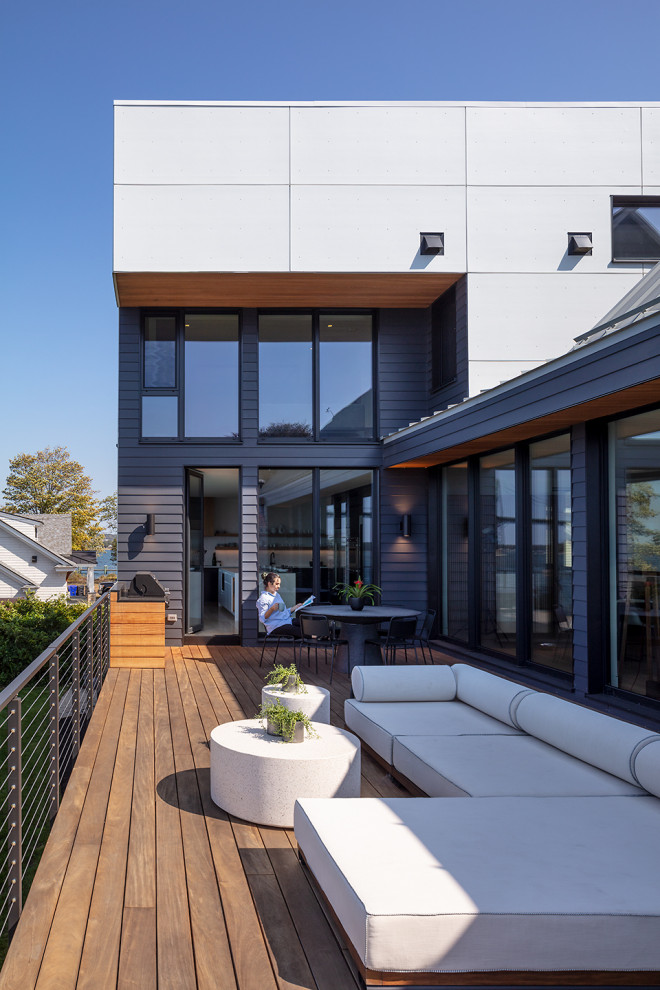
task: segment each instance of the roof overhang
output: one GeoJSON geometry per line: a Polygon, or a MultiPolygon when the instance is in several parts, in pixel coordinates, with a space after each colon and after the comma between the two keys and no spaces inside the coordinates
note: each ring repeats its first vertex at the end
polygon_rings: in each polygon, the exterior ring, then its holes
{"type": "Polygon", "coordinates": [[[547,415],[521,422],[502,430],[483,434],[468,441],[428,454],[388,465],[397,468],[425,468],[448,463],[468,457],[558,431],[589,420],[620,413],[657,402],[660,395],[660,377],[645,383],[565,408],[547,415]]]}
{"type": "Polygon", "coordinates": [[[114,277],[117,304],[122,307],[209,307],[294,308],[323,307],[388,308],[426,308],[461,278],[462,273],[444,273],[411,271],[394,273],[316,272],[215,273],[211,272],[184,273],[180,272],[115,272],[114,277]]]}

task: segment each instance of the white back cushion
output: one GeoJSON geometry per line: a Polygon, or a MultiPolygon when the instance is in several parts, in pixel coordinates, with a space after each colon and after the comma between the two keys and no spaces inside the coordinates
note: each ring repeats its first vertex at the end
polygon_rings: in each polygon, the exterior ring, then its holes
{"type": "Polygon", "coordinates": [[[640,744],[654,735],[645,729],[579,706],[571,702],[544,693],[536,693],[522,698],[517,710],[516,717],[519,727],[528,733],[573,756],[632,783],[638,782],[633,770],[633,760],[640,744]]]}
{"type": "Polygon", "coordinates": [[[456,693],[456,681],[451,667],[440,665],[414,665],[396,666],[359,666],[354,668],[352,674],[352,687],[355,700],[365,702],[429,702],[454,700],[456,693]]]}
{"type": "Polygon", "coordinates": [[[640,785],[653,795],[660,797],[660,736],[657,736],[647,744],[638,748],[634,760],[634,772],[640,785]]]}
{"type": "Polygon", "coordinates": [[[505,723],[517,728],[516,713],[518,705],[524,696],[535,693],[532,690],[488,672],[465,664],[456,664],[452,666],[457,686],[457,698],[467,704],[505,723]]]}

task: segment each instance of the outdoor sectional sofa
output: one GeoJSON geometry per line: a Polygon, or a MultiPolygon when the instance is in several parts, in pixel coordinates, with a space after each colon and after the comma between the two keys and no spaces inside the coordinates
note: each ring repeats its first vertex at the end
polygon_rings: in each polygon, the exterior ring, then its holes
{"type": "Polygon", "coordinates": [[[597,986],[660,985],[660,735],[461,663],[450,667],[358,667],[352,672],[354,697],[345,703],[345,725],[362,738],[365,748],[422,797],[386,799],[299,799],[295,811],[295,832],[300,851],[342,931],[366,985],[597,986]]]}

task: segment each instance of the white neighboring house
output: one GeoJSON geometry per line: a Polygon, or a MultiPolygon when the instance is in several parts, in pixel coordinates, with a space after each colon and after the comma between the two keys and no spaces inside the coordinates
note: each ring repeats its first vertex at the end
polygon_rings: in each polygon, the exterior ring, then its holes
{"type": "Polygon", "coordinates": [[[76,563],[60,551],[52,549],[41,542],[40,536],[44,528],[44,523],[41,519],[27,515],[18,515],[0,511],[0,599],[24,598],[28,589],[34,590],[36,597],[43,600],[67,593],[67,575],[76,569],[76,563]]]}

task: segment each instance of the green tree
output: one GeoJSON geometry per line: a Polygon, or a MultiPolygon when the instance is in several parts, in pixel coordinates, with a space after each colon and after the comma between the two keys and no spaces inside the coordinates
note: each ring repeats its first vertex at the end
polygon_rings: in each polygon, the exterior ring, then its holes
{"type": "Polygon", "coordinates": [[[20,514],[25,513],[70,513],[72,518],[72,550],[99,550],[103,548],[103,528],[99,520],[101,504],[91,486],[91,480],[80,463],[73,460],[67,448],[61,447],[47,448],[34,454],[21,453],[9,461],[10,471],[2,494],[6,499],[4,511],[20,514]]]}
{"type": "Polygon", "coordinates": [[[111,545],[113,558],[116,560],[117,556],[117,540],[118,518],[118,498],[116,492],[101,500],[100,505],[100,513],[99,517],[101,522],[106,524],[108,528],[114,535],[111,545]]]}

